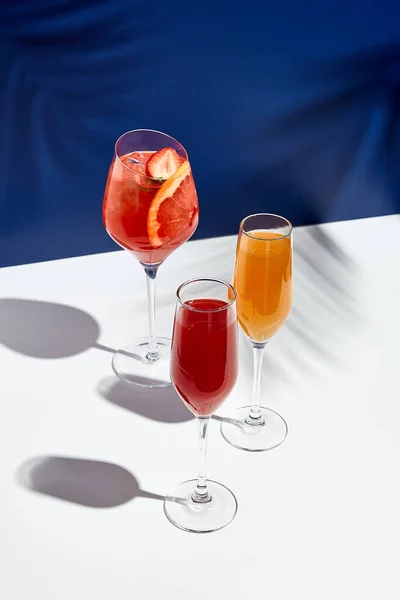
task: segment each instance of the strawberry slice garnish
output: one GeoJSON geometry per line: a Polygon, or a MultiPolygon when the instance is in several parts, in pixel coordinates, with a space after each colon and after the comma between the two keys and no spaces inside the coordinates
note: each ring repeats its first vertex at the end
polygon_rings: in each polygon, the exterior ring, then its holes
{"type": "Polygon", "coordinates": [[[165,180],[172,176],[182,164],[184,160],[172,147],[166,147],[156,152],[151,156],[146,165],[146,175],[154,179],[165,180]]]}

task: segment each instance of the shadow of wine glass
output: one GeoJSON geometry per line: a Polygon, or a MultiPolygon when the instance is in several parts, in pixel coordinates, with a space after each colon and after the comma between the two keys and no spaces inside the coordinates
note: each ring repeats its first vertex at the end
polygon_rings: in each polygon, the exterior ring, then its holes
{"type": "MultiPolygon", "coordinates": [[[[28,490],[78,505],[94,508],[113,508],[124,504],[138,497],[164,501],[164,496],[141,489],[139,483],[133,474],[117,464],[94,460],[61,456],[39,456],[29,459],[21,465],[17,472],[17,480],[21,486],[28,490]]],[[[182,498],[174,498],[175,502],[185,504],[186,500],[182,498]]]]}
{"type": "Polygon", "coordinates": [[[97,387],[98,392],[102,398],[115,405],[140,415],[156,421],[168,423],[177,423],[191,420],[193,417],[192,413],[186,408],[173,387],[157,388],[139,388],[123,382],[114,377],[105,377],[99,383],[97,387]]]}
{"type": "MultiPolygon", "coordinates": [[[[43,301],[19,298],[1,298],[0,303],[0,343],[12,350],[26,356],[47,359],[57,359],[76,355],[86,351],[90,348],[94,348],[114,354],[116,350],[97,342],[100,332],[100,326],[92,316],[83,310],[67,305],[43,301]]],[[[141,360],[141,357],[121,351],[125,354],[141,360]]]]}
{"type": "MultiPolygon", "coordinates": [[[[100,331],[100,326],[94,318],[84,311],[67,305],[49,302],[18,298],[1,298],[0,303],[0,343],[12,350],[21,354],[37,358],[54,359],[76,355],[85,351],[91,347],[96,347],[100,331]]],[[[112,349],[98,345],[102,349],[113,353],[112,349]]]]}

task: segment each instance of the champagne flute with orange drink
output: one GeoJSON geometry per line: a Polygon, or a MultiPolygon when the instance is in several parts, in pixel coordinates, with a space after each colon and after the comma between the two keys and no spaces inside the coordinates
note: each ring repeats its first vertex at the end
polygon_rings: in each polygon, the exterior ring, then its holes
{"type": "Polygon", "coordinates": [[[237,295],[237,317],[244,333],[252,342],[254,358],[253,405],[238,408],[230,418],[224,420],[221,425],[222,436],[232,445],[243,450],[258,452],[275,448],[283,442],[287,434],[287,423],[278,413],[261,405],[261,378],[264,349],[271,338],[282,326],[290,313],[292,301],[292,224],[286,219],[277,215],[263,213],[248,216],[241,222],[237,245],[234,278],[233,284],[237,295]]]}

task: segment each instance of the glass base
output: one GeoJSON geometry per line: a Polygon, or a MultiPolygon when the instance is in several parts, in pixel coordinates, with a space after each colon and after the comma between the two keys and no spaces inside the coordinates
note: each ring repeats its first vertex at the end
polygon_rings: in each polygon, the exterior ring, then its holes
{"type": "Polygon", "coordinates": [[[165,497],[164,504],[164,512],[171,523],[182,530],[195,533],[209,533],[223,528],[233,520],[237,512],[238,505],[237,500],[233,493],[225,486],[217,482],[210,480],[207,481],[208,490],[211,496],[211,501],[204,503],[193,503],[192,496],[196,488],[197,480],[193,479],[182,483],[175,488],[165,497]]]}
{"type": "Polygon", "coordinates": [[[165,387],[171,385],[169,370],[170,368],[170,360],[171,340],[166,338],[157,338],[157,348],[159,356],[155,359],[149,359],[148,355],[149,349],[149,338],[142,338],[134,341],[124,348],[116,352],[112,361],[112,367],[114,372],[118,378],[130,384],[148,388],[165,387]]]}
{"type": "Polygon", "coordinates": [[[279,414],[272,410],[265,407],[261,407],[261,412],[262,416],[261,423],[254,424],[249,424],[245,421],[248,419],[251,406],[246,406],[237,409],[229,417],[223,418],[221,425],[221,434],[228,443],[237,448],[252,452],[260,452],[270,450],[280,445],[285,439],[288,432],[288,428],[286,422],[279,414]]]}

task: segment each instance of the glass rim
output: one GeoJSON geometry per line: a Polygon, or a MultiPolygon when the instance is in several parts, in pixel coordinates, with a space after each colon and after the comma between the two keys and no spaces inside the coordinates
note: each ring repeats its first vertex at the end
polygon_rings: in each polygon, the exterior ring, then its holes
{"type": "Polygon", "coordinates": [[[277,241],[286,238],[290,237],[292,233],[293,227],[292,223],[286,218],[280,215],[273,213],[254,213],[243,218],[240,224],[240,231],[249,238],[261,241],[277,241]],[[251,234],[251,233],[247,232],[242,228],[246,220],[256,216],[261,216],[276,217],[283,220],[289,228],[288,233],[278,235],[278,237],[271,237],[261,238],[251,234]]]}
{"type": "Polygon", "coordinates": [[[176,292],[176,297],[181,306],[198,313],[215,313],[220,312],[226,310],[236,302],[237,295],[235,290],[233,286],[229,283],[224,280],[216,278],[199,277],[190,279],[182,283],[178,288],[176,292]],[[212,282],[222,284],[233,292],[233,298],[223,306],[219,308],[211,309],[201,309],[195,308],[186,303],[180,296],[180,292],[187,286],[199,282],[212,282]]]}
{"type": "MultiPolygon", "coordinates": [[[[125,132],[118,137],[114,145],[114,153],[116,158],[121,166],[129,171],[135,175],[138,175],[138,173],[134,171],[122,162],[119,154],[117,150],[117,146],[120,141],[126,136],[130,134],[144,132],[158,134],[167,137],[181,147],[183,151],[185,156],[185,160],[189,161],[187,152],[185,148],[177,139],[170,135],[164,132],[157,130],[142,128],[138,128],[140,129],[135,129],[125,132]]],[[[162,185],[163,182],[160,182],[158,179],[147,176],[144,169],[143,174],[145,175],[151,180],[162,185]]],[[[139,149],[135,151],[140,151],[139,149]]]]}

